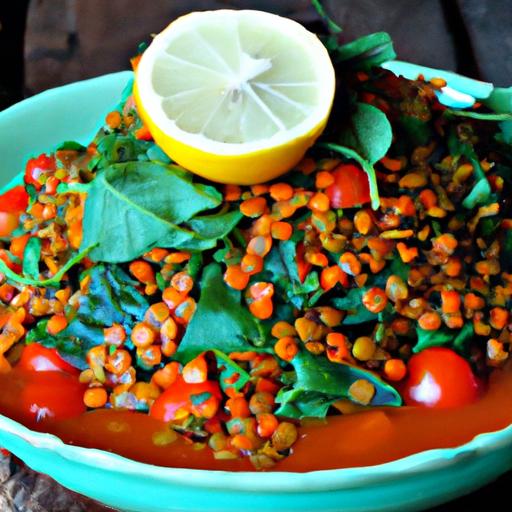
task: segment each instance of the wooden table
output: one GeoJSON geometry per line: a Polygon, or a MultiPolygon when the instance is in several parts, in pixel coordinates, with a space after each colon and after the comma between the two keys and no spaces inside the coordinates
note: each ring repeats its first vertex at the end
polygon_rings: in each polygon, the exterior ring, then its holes
{"type": "MultiPolygon", "coordinates": [[[[140,41],[148,39],[148,33],[160,31],[171,19],[191,10],[232,6],[273,10],[292,17],[311,26],[320,26],[307,0],[153,0],[144,4],[136,0],[66,0],[18,0],[14,2],[0,2],[0,58],[8,72],[0,74],[0,110],[25,96],[66,83],[127,68],[129,58],[140,41]],[[23,49],[23,33],[26,24],[25,45],[23,49]]],[[[385,30],[392,34],[399,58],[437,67],[450,69],[503,86],[512,85],[512,0],[325,0],[325,4],[336,20],[343,28],[347,40],[372,31],[385,30]]],[[[24,466],[0,455],[0,511],[5,512],[97,512],[109,510],[65,489],[47,477],[33,472],[24,466]]],[[[512,485],[512,472],[480,491],[433,510],[440,512],[471,510],[479,503],[505,503],[509,501],[509,490],[512,485]]]]}

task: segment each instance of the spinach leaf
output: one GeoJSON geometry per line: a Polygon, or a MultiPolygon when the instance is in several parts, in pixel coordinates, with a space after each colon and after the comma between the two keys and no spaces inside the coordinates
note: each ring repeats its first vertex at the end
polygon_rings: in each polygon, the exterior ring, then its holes
{"type": "Polygon", "coordinates": [[[224,353],[218,350],[212,350],[217,360],[217,367],[220,371],[219,381],[221,388],[225,391],[230,388],[232,388],[238,391],[243,388],[250,378],[250,375],[224,353]]]}
{"type": "Polygon", "coordinates": [[[378,32],[363,36],[353,41],[337,47],[333,52],[333,57],[336,62],[340,62],[347,63],[352,69],[368,70],[385,62],[396,58],[392,40],[389,34],[385,32],[378,32]]]}
{"type": "Polygon", "coordinates": [[[451,332],[445,329],[431,330],[425,330],[417,326],[416,332],[417,336],[417,342],[413,349],[413,352],[416,353],[420,352],[425,349],[431,347],[440,346],[450,344],[454,339],[454,333],[451,332]]]}
{"type": "Polygon", "coordinates": [[[320,0],[310,0],[314,8],[323,21],[325,22],[329,31],[335,34],[342,32],[342,28],[333,21],[328,15],[325,9],[320,0]]]}
{"type": "Polygon", "coordinates": [[[350,122],[349,126],[344,127],[340,136],[340,143],[353,149],[371,164],[375,163],[385,156],[391,145],[393,135],[391,125],[386,116],[382,111],[371,105],[364,103],[356,103],[356,108],[350,117],[350,122]]]}
{"type": "Polygon", "coordinates": [[[123,325],[129,333],[135,323],[142,321],[149,304],[145,298],[135,288],[136,283],[119,266],[97,265],[82,274],[82,279],[89,276],[88,292],[80,297],[78,312],[71,319],[66,329],[54,336],[48,334],[46,330],[47,320],[40,321],[34,329],[28,332],[27,342],[37,341],[46,346],[57,348],[62,355],[73,356],[84,361],[87,351],[92,347],[104,343],[103,329],[117,323],[123,325]]]}
{"type": "Polygon", "coordinates": [[[241,351],[261,350],[255,345],[260,345],[263,341],[261,327],[256,319],[241,302],[241,293],[224,284],[220,265],[213,263],[204,268],[201,283],[201,293],[196,312],[192,318],[179,345],[175,358],[182,363],[186,363],[198,355],[206,351],[215,350],[226,353],[241,351]]]}
{"type": "Polygon", "coordinates": [[[334,307],[347,313],[342,323],[345,325],[354,325],[376,320],[378,319],[378,315],[369,311],[362,303],[362,296],[367,290],[367,288],[356,288],[349,290],[345,297],[336,297],[331,300],[334,307]]]}
{"type": "Polygon", "coordinates": [[[0,272],[4,274],[9,280],[18,283],[41,287],[53,287],[58,286],[61,281],[70,269],[81,261],[89,254],[93,247],[88,247],[68,260],[64,266],[51,278],[41,280],[24,277],[17,274],[12,270],[0,259],[0,272]]]}
{"type": "Polygon", "coordinates": [[[104,169],[113,164],[133,161],[137,161],[142,157],[147,159],[146,153],[155,143],[136,139],[133,135],[122,135],[118,133],[111,133],[109,134],[103,134],[99,135],[96,141],[97,146],[97,150],[99,154],[94,160],[94,167],[99,170],[104,169]]]}
{"type": "Polygon", "coordinates": [[[41,255],[41,239],[37,237],[31,237],[28,241],[24,251],[23,258],[23,274],[28,277],[35,280],[39,280],[39,263],[41,255]]]}
{"type": "Polygon", "coordinates": [[[57,147],[56,151],[69,150],[75,151],[82,152],[86,150],[86,147],[79,143],[75,141],[64,141],[57,147]]]}
{"type": "Polygon", "coordinates": [[[334,401],[344,398],[350,399],[349,388],[356,380],[363,379],[370,381],[375,387],[375,394],[370,405],[374,406],[381,405],[399,406],[401,402],[400,396],[395,389],[370,372],[347,364],[340,364],[332,363],[322,356],[315,356],[306,351],[298,353],[291,362],[295,371],[295,379],[291,387],[283,388],[276,397],[276,402],[282,404],[275,414],[282,415],[286,414],[292,417],[299,418],[311,416],[322,417],[327,413],[329,407],[334,401]]]}
{"type": "Polygon", "coordinates": [[[319,143],[318,146],[341,154],[359,163],[368,176],[372,208],[376,210],[380,205],[380,201],[375,170],[370,162],[365,159],[358,153],[352,149],[338,144],[330,143],[319,143]]]}
{"type": "Polygon", "coordinates": [[[150,162],[129,162],[111,166],[100,173],[92,183],[85,205],[83,246],[96,245],[89,256],[94,260],[114,263],[131,261],[155,246],[194,249],[200,250],[215,246],[217,238],[224,235],[240,218],[237,214],[229,213],[219,216],[193,218],[197,213],[220,206],[222,195],[213,187],[192,182],[187,173],[177,166],[165,166],[150,162]],[[188,220],[191,224],[191,229],[185,225],[188,220]]]}
{"type": "Polygon", "coordinates": [[[453,341],[453,346],[457,351],[462,352],[466,352],[468,347],[469,342],[473,339],[475,334],[473,324],[472,322],[466,322],[455,337],[453,341]]]}
{"type": "MultiPolygon", "coordinates": [[[[400,118],[400,128],[401,126],[400,134],[404,136],[411,148],[427,145],[428,141],[432,136],[432,130],[430,124],[421,120],[416,117],[408,115],[402,115],[400,118]]],[[[399,143],[403,141],[398,140],[399,143]]]]}

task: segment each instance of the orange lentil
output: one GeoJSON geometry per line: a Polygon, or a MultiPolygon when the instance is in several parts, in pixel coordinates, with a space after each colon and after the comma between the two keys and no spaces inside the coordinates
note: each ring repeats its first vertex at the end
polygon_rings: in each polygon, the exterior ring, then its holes
{"type": "Polygon", "coordinates": [[[169,309],[164,302],[160,302],[154,304],[150,306],[146,312],[144,317],[144,321],[156,329],[160,329],[161,326],[165,320],[169,317],[170,313],[169,309]]]}
{"type": "Polygon", "coordinates": [[[272,445],[276,451],[281,451],[285,450],[289,448],[294,444],[298,437],[298,433],[297,429],[295,425],[289,422],[281,422],[271,437],[272,445]]]}
{"type": "Polygon", "coordinates": [[[420,200],[423,205],[427,210],[437,205],[438,200],[436,194],[430,189],[425,189],[420,192],[419,197],[420,200]]]}
{"type": "Polygon", "coordinates": [[[249,406],[251,413],[255,415],[263,413],[272,413],[275,404],[275,400],[274,396],[270,393],[266,392],[257,392],[252,395],[249,402],[249,406]]]}
{"type": "Polygon", "coordinates": [[[374,354],[376,349],[376,345],[373,339],[367,336],[361,336],[356,339],[352,348],[352,355],[357,359],[361,361],[368,361],[372,358],[374,354]]]}
{"type": "Polygon", "coordinates": [[[337,283],[342,283],[342,282],[346,276],[345,272],[337,265],[332,265],[334,266],[326,267],[322,270],[320,278],[320,283],[323,290],[326,291],[330,290],[335,287],[337,283]]]}
{"type": "Polygon", "coordinates": [[[361,264],[356,255],[350,252],[346,252],[341,255],[339,260],[339,264],[342,270],[347,274],[354,276],[360,274],[362,269],[361,264]]]}
{"type": "Polygon", "coordinates": [[[169,338],[165,339],[164,340],[162,336],[161,348],[162,354],[167,357],[172,357],[176,352],[178,347],[177,342],[173,339],[169,338]]]}
{"type": "Polygon", "coordinates": [[[251,229],[251,236],[268,235],[271,233],[271,226],[275,221],[271,215],[265,214],[254,220],[251,229]]]}
{"type": "Polygon", "coordinates": [[[155,331],[147,324],[142,322],[135,325],[132,331],[131,335],[131,339],[135,346],[140,348],[144,348],[148,347],[154,343],[156,336],[155,331]]]}
{"type": "Polygon", "coordinates": [[[101,408],[105,406],[107,402],[108,398],[107,392],[104,388],[100,387],[95,387],[86,390],[84,394],[84,404],[89,408],[101,408]]]}
{"type": "Polygon", "coordinates": [[[418,323],[421,328],[425,330],[438,330],[441,326],[441,318],[438,313],[433,311],[429,311],[422,314],[418,319],[418,323]]]}
{"type": "Polygon", "coordinates": [[[157,345],[153,345],[148,347],[143,347],[137,348],[137,355],[140,360],[144,365],[148,367],[152,367],[156,366],[160,364],[162,359],[162,353],[161,346],[157,345]]]}
{"type": "Polygon", "coordinates": [[[151,283],[155,283],[155,274],[153,269],[149,263],[142,260],[138,260],[131,263],[129,267],[130,273],[140,282],[146,284],[151,283]]]}
{"type": "Polygon", "coordinates": [[[324,330],[323,326],[308,318],[304,317],[300,317],[295,320],[295,328],[299,337],[303,342],[314,341],[321,340],[324,330]]]}
{"type": "Polygon", "coordinates": [[[142,127],[136,130],[134,134],[136,139],[141,140],[149,141],[153,139],[148,127],[144,124],[142,127]]]}
{"type": "Polygon", "coordinates": [[[32,235],[28,233],[20,236],[15,237],[11,240],[10,249],[9,249],[12,255],[21,259],[23,258],[24,251],[28,242],[32,235]]]}
{"type": "Polygon", "coordinates": [[[320,252],[315,252],[311,253],[307,252],[305,256],[306,261],[311,264],[315,266],[326,267],[329,263],[329,261],[326,255],[320,252]]]}
{"type": "Polygon", "coordinates": [[[287,337],[280,338],[274,346],[274,350],[278,357],[286,361],[291,361],[295,356],[298,352],[298,346],[295,338],[289,336],[285,336],[287,337]]]}
{"type": "Polygon", "coordinates": [[[250,274],[244,272],[240,265],[228,265],[228,266],[224,275],[224,280],[228,286],[237,290],[242,290],[246,288],[249,282],[250,274]]]}
{"type": "Polygon", "coordinates": [[[257,236],[251,239],[248,244],[247,249],[247,253],[257,255],[263,257],[267,255],[270,251],[272,247],[272,237],[267,235],[268,236],[257,236]]]}
{"type": "Polygon", "coordinates": [[[179,264],[183,263],[191,258],[191,254],[187,252],[174,252],[165,257],[165,261],[166,263],[175,264],[179,264]]]}
{"type": "Polygon", "coordinates": [[[119,324],[114,324],[110,327],[103,329],[104,337],[104,342],[109,345],[112,345],[118,347],[122,346],[126,340],[126,332],[123,326],[119,324]]]}
{"type": "Polygon", "coordinates": [[[385,362],[384,369],[384,374],[387,379],[391,381],[396,382],[403,380],[406,376],[407,370],[405,363],[400,359],[390,359],[385,362]]]}
{"type": "Polygon", "coordinates": [[[451,329],[461,329],[464,323],[464,320],[461,313],[459,312],[455,312],[457,313],[443,313],[443,319],[446,325],[451,329]]]}
{"type": "Polygon", "coordinates": [[[122,350],[117,350],[112,354],[108,354],[105,365],[105,369],[110,372],[116,375],[120,375],[126,372],[130,367],[132,363],[132,359],[129,352],[121,349],[122,350]]]}
{"type": "Polygon", "coordinates": [[[372,219],[369,213],[365,210],[359,210],[354,217],[354,225],[356,229],[359,233],[364,235],[368,234],[371,229],[373,224],[372,219]]]}
{"type": "Polygon", "coordinates": [[[52,335],[56,335],[61,332],[66,328],[68,324],[67,320],[65,316],[61,314],[57,314],[52,316],[48,321],[47,328],[47,332],[52,335]]]}
{"type": "Polygon", "coordinates": [[[424,187],[427,183],[426,177],[422,174],[413,172],[405,175],[399,180],[399,184],[400,188],[416,189],[417,188],[424,187]]]}
{"type": "Polygon", "coordinates": [[[192,297],[188,297],[177,307],[174,313],[176,321],[181,324],[184,325],[188,324],[196,310],[197,306],[196,302],[192,297]]]}
{"type": "Polygon", "coordinates": [[[393,172],[397,172],[401,170],[404,166],[404,162],[405,163],[402,159],[398,158],[397,157],[396,159],[385,156],[384,157],[380,159],[380,163],[388,170],[393,172]]]}
{"type": "Polygon", "coordinates": [[[313,195],[309,201],[308,205],[310,209],[315,211],[322,212],[327,212],[330,208],[330,201],[327,195],[322,192],[318,192],[313,195]]]}
{"type": "Polygon", "coordinates": [[[251,414],[247,400],[243,397],[234,397],[227,400],[226,404],[226,408],[229,410],[230,414],[233,418],[248,418],[251,414]]]}
{"type": "Polygon", "coordinates": [[[456,277],[461,273],[462,269],[462,264],[459,258],[453,256],[448,258],[448,261],[441,267],[447,276],[452,277],[456,277]]]}
{"type": "Polygon", "coordinates": [[[272,238],[285,241],[290,239],[292,235],[293,231],[293,227],[290,223],[281,221],[277,221],[272,223],[271,230],[271,234],[272,238]]]}
{"type": "Polygon", "coordinates": [[[401,317],[398,317],[393,320],[391,324],[391,328],[395,334],[402,335],[407,335],[409,332],[411,328],[411,323],[409,319],[401,317]]]}
{"type": "Polygon", "coordinates": [[[285,201],[289,200],[293,197],[294,191],[292,186],[286,183],[277,183],[270,186],[269,192],[271,197],[276,201],[285,201]]]}
{"type": "Polygon", "coordinates": [[[441,235],[433,240],[433,249],[443,252],[449,255],[453,254],[458,245],[457,241],[453,235],[448,233],[446,233],[441,235]]]}
{"type": "Polygon", "coordinates": [[[258,300],[266,298],[271,298],[274,294],[274,284],[267,282],[256,282],[250,286],[248,293],[249,297],[250,297],[254,300],[258,300]]]}
{"type": "Polygon", "coordinates": [[[257,255],[251,254],[246,254],[242,259],[240,265],[241,270],[249,275],[253,275],[258,273],[262,271],[263,269],[264,262],[263,258],[257,255]]]}
{"type": "Polygon", "coordinates": [[[413,247],[409,248],[406,244],[402,242],[398,242],[396,246],[399,253],[400,257],[404,263],[409,263],[420,255],[417,247],[413,247]]]}
{"type": "Polygon", "coordinates": [[[194,283],[193,279],[188,273],[184,272],[178,272],[172,277],[171,282],[171,286],[179,292],[187,294],[192,290],[194,283]]]}
{"type": "Polygon", "coordinates": [[[273,305],[272,300],[268,298],[263,298],[265,299],[260,299],[253,302],[249,305],[249,309],[252,314],[257,318],[263,320],[267,319],[271,317],[273,313],[273,305]]]}
{"type": "Polygon", "coordinates": [[[442,309],[443,313],[449,314],[458,312],[460,308],[461,304],[461,299],[460,295],[457,291],[453,290],[442,290],[441,293],[442,309]]]}
{"type": "Polygon", "coordinates": [[[244,201],[240,204],[240,211],[244,216],[251,217],[258,217],[262,215],[265,211],[267,207],[267,203],[264,197],[255,197],[254,198],[248,199],[244,201]]]}
{"type": "Polygon", "coordinates": [[[289,202],[291,201],[279,201],[273,204],[272,210],[272,214],[276,220],[280,220],[284,218],[292,217],[295,213],[298,208],[294,205],[289,202]]]}
{"type": "Polygon", "coordinates": [[[499,307],[495,307],[490,310],[490,324],[493,328],[501,330],[508,324],[509,320],[509,314],[507,310],[503,308],[499,307]]]}
{"type": "Polygon", "coordinates": [[[224,197],[226,201],[230,202],[237,201],[240,199],[241,195],[241,187],[237,185],[226,184],[224,188],[224,197]]]}
{"type": "Polygon", "coordinates": [[[121,114],[117,111],[113,111],[106,115],[106,123],[111,129],[115,129],[119,128],[122,122],[121,114]]]}
{"type": "Polygon", "coordinates": [[[178,362],[173,361],[173,362],[167,364],[161,369],[156,371],[153,375],[151,381],[162,389],[166,389],[172,385],[176,380],[179,374],[180,366],[178,362]]]}
{"type": "Polygon", "coordinates": [[[57,191],[57,188],[60,183],[60,180],[55,176],[49,176],[45,184],[45,193],[48,195],[55,195],[57,191]]]}
{"type": "Polygon", "coordinates": [[[297,333],[294,326],[284,321],[280,321],[273,325],[271,331],[271,335],[277,338],[282,338],[288,336],[295,336],[297,333]]]}
{"type": "Polygon", "coordinates": [[[386,289],[385,289],[387,297],[394,302],[407,299],[409,294],[407,286],[405,282],[397,275],[392,275],[388,277],[386,284],[386,289]]]}
{"type": "Polygon", "coordinates": [[[440,89],[446,86],[447,84],[446,80],[445,80],[442,78],[437,78],[435,77],[430,79],[430,84],[437,89],[440,89]]]}
{"type": "Polygon", "coordinates": [[[380,288],[376,287],[372,287],[367,291],[364,294],[362,298],[363,305],[372,313],[378,313],[384,310],[387,304],[387,297],[384,291],[380,288]]]}
{"type": "Polygon", "coordinates": [[[154,248],[147,252],[144,256],[144,257],[156,263],[158,263],[162,261],[169,255],[169,251],[165,249],[159,248],[154,248]]]}
{"type": "Polygon", "coordinates": [[[256,416],[257,426],[257,432],[260,437],[265,438],[271,437],[277,428],[279,424],[278,420],[273,414],[269,413],[261,413],[256,416]]]}
{"type": "Polygon", "coordinates": [[[327,171],[321,171],[316,174],[316,180],[315,185],[317,189],[323,189],[327,188],[335,182],[334,176],[329,172],[327,171]]]}
{"type": "Polygon", "coordinates": [[[257,184],[251,186],[251,191],[254,196],[259,196],[265,194],[269,192],[269,186],[265,184],[257,184]]]}
{"type": "Polygon", "coordinates": [[[366,273],[362,273],[364,274],[360,274],[354,277],[354,281],[359,288],[363,287],[366,283],[368,279],[369,275],[366,273]]]}
{"type": "Polygon", "coordinates": [[[249,451],[254,448],[254,444],[252,440],[248,436],[244,434],[235,434],[231,439],[231,445],[236,448],[243,451],[249,451]]]}
{"type": "Polygon", "coordinates": [[[189,362],[183,367],[182,371],[182,375],[185,382],[191,384],[198,384],[206,382],[208,375],[208,367],[204,355],[200,355],[195,358],[189,362]]]}

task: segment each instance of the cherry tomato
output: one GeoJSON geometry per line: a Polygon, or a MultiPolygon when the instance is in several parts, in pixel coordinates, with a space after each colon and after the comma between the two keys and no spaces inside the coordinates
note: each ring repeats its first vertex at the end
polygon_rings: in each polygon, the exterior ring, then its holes
{"type": "Polygon", "coordinates": [[[214,416],[217,411],[221,398],[221,393],[218,383],[213,381],[207,381],[203,383],[195,384],[187,384],[180,375],[176,380],[154,403],[150,411],[152,417],[161,421],[168,422],[183,417],[182,414],[192,414],[198,417],[210,418],[214,416]]]}
{"type": "Polygon", "coordinates": [[[77,377],[61,371],[46,371],[44,372],[20,372],[28,374],[20,397],[21,410],[24,417],[29,421],[38,423],[47,420],[60,420],[78,416],[87,411],[83,401],[83,396],[86,386],[79,383],[77,377]]]}
{"type": "Polygon", "coordinates": [[[440,408],[447,408],[467,405],[475,401],[479,395],[479,384],[468,362],[452,350],[444,347],[432,347],[424,350],[410,358],[407,366],[409,375],[403,390],[403,397],[406,404],[440,408]]]}
{"type": "Polygon", "coordinates": [[[48,171],[54,171],[56,167],[55,157],[51,156],[47,156],[46,154],[41,154],[36,158],[30,159],[27,163],[25,173],[25,183],[33,185],[38,191],[42,189],[42,184],[39,180],[40,176],[48,171]]]}
{"type": "Polygon", "coordinates": [[[24,212],[28,206],[29,198],[24,186],[17,186],[0,195],[0,211],[4,212],[13,213],[17,213],[24,212]]]}
{"type": "Polygon", "coordinates": [[[332,173],[336,181],[324,191],[328,195],[332,208],[348,208],[363,204],[370,201],[370,194],[368,178],[365,172],[360,168],[352,164],[340,164],[332,173]]]}
{"type": "Polygon", "coordinates": [[[7,237],[11,235],[14,230],[18,227],[19,223],[19,215],[15,213],[11,213],[2,211],[0,211],[0,237],[7,237]]]}
{"type": "Polygon", "coordinates": [[[37,343],[32,343],[25,346],[20,359],[17,365],[18,368],[22,370],[38,372],[59,371],[69,373],[73,375],[79,375],[79,370],[63,360],[56,349],[47,348],[37,343]]]}

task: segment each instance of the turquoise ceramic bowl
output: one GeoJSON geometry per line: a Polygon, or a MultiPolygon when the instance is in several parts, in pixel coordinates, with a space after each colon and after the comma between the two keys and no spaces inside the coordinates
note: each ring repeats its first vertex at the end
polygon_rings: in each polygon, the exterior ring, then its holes
{"type": "MultiPolygon", "coordinates": [[[[512,467],[512,426],[498,432],[479,435],[466,445],[451,449],[431,450],[389,463],[373,467],[320,471],[301,474],[289,473],[235,473],[165,468],[140,463],[103,451],[66,445],[53,435],[37,433],[6,417],[0,416],[0,444],[20,458],[35,470],[49,475],[66,487],[118,509],[141,512],[199,511],[204,512],[255,511],[394,511],[419,510],[450,500],[486,484],[512,467]]],[[[122,72],[70,85],[41,94],[0,113],[0,184],[6,184],[19,173],[28,157],[53,147],[62,141],[74,139],[86,144],[91,139],[103,117],[118,101],[122,90],[131,74],[122,72]]]]}

